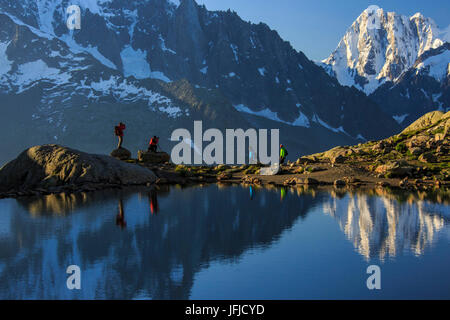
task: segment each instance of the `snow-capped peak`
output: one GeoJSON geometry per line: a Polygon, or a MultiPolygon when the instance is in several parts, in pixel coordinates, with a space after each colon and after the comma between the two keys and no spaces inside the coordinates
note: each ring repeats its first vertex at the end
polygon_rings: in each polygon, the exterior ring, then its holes
{"type": "Polygon", "coordinates": [[[387,80],[394,81],[399,78],[401,74],[413,66],[419,56],[428,50],[437,48],[444,44],[449,38],[449,28],[441,31],[433,20],[418,13],[410,17],[391,12],[386,12],[380,7],[373,5],[366,8],[353,23],[339,43],[335,51],[323,62],[331,67],[334,74],[341,84],[349,86],[354,86],[368,94],[372,93],[379,86],[387,80]]]}

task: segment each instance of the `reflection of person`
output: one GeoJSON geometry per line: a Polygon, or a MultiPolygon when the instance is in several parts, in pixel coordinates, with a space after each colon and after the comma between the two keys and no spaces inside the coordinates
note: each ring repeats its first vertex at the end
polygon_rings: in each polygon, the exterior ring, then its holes
{"type": "Polygon", "coordinates": [[[286,191],[285,188],[281,188],[280,200],[283,201],[283,199],[284,199],[286,195],[286,191]]]}
{"type": "Polygon", "coordinates": [[[250,199],[253,200],[253,190],[252,186],[249,187],[250,195],[250,199]]]}
{"type": "Polygon", "coordinates": [[[154,213],[155,215],[158,213],[159,209],[158,204],[157,195],[156,191],[152,190],[149,194],[150,208],[152,216],[154,213]]]}
{"type": "Polygon", "coordinates": [[[125,217],[124,212],[122,199],[119,199],[119,203],[118,206],[119,212],[116,217],[116,225],[122,227],[120,228],[125,228],[127,224],[125,220],[125,217]]]}

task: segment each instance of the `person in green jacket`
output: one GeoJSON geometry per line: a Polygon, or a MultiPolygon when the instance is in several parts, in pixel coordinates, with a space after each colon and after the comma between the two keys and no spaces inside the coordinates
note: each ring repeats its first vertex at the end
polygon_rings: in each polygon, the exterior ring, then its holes
{"type": "Polygon", "coordinates": [[[288,154],[288,153],[285,147],[281,144],[280,147],[280,165],[284,163],[285,159],[288,154]]]}

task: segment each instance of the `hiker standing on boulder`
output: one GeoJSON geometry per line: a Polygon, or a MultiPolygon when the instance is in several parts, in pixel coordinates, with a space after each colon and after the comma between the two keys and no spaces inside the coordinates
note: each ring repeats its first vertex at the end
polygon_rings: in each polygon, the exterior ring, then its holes
{"type": "Polygon", "coordinates": [[[118,146],[117,148],[120,149],[122,147],[124,132],[123,132],[126,128],[125,124],[121,122],[120,122],[118,126],[115,126],[115,134],[118,138],[119,139],[118,146]]]}
{"type": "Polygon", "coordinates": [[[149,152],[157,152],[157,148],[159,140],[159,137],[153,136],[153,138],[151,138],[148,149],[149,152]]]}
{"type": "Polygon", "coordinates": [[[288,154],[288,153],[285,147],[281,144],[280,147],[280,165],[284,163],[285,159],[288,154]]]}

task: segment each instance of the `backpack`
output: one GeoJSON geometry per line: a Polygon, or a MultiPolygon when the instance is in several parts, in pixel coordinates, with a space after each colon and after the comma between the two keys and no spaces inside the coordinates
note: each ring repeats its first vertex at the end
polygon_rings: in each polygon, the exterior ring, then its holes
{"type": "Polygon", "coordinates": [[[114,131],[114,132],[116,136],[120,136],[121,130],[119,127],[120,126],[115,126],[114,131]]]}

